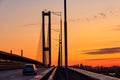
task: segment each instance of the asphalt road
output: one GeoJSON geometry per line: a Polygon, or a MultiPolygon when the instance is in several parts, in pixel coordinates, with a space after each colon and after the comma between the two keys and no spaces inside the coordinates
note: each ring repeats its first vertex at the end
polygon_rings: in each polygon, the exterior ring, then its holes
{"type": "MultiPolygon", "coordinates": [[[[67,71],[68,73],[68,80],[95,80],[93,79],[92,79],[82,74],[76,72],[68,69],[67,71]]],[[[65,68],[58,68],[54,77],[54,80],[67,80],[65,79],[66,77],[66,72],[65,68]]]]}
{"type": "Polygon", "coordinates": [[[46,68],[39,68],[38,70],[38,74],[36,75],[23,75],[22,73],[22,69],[16,70],[12,70],[4,71],[0,71],[0,80],[30,80],[36,78],[34,77],[40,74],[40,73],[48,69],[46,68]]]}
{"type": "Polygon", "coordinates": [[[68,72],[69,80],[96,80],[89,77],[84,75],[72,70],[68,70],[68,72]]]}

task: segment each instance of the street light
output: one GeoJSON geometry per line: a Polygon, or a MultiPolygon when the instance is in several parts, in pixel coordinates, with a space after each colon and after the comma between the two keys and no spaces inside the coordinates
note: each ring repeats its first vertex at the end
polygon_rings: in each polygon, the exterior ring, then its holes
{"type": "Polygon", "coordinates": [[[66,80],[68,80],[68,52],[67,39],[67,9],[66,0],[64,0],[64,44],[65,56],[65,63],[66,75],[66,80]]]}
{"type": "Polygon", "coordinates": [[[65,48],[64,46],[65,54],[65,64],[66,76],[66,80],[68,80],[68,52],[67,39],[67,11],[66,0],[64,0],[64,42],[65,48]]]}
{"type": "Polygon", "coordinates": [[[64,44],[65,56],[65,67],[67,70],[68,66],[68,52],[67,39],[67,9],[66,0],[64,0],[64,44]]]}
{"type": "Polygon", "coordinates": [[[67,13],[66,0],[64,0],[64,40],[65,50],[64,48],[65,52],[65,68],[68,68],[68,52],[67,39],[67,13]]]}

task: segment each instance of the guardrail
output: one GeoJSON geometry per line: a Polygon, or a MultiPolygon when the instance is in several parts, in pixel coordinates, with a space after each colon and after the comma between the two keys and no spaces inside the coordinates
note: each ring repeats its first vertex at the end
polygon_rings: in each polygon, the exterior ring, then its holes
{"type": "Polygon", "coordinates": [[[119,78],[116,78],[104,75],[92,72],[80,69],[69,67],[69,69],[73,70],[80,73],[92,78],[98,80],[120,80],[119,78]]]}

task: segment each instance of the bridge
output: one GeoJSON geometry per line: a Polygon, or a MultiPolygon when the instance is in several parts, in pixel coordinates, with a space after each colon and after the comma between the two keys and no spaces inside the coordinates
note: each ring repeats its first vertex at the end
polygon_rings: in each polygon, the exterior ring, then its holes
{"type": "Polygon", "coordinates": [[[40,38],[42,42],[42,53],[39,54],[42,54],[42,62],[28,58],[22,56],[23,55],[23,51],[21,49],[21,56],[17,55],[12,53],[12,52],[13,51],[9,52],[0,51],[0,60],[1,58],[0,67],[0,79],[5,80],[37,80],[120,80],[119,78],[112,77],[101,74],[96,73],[85,70],[79,68],[69,67],[67,65],[67,70],[65,65],[65,68],[62,63],[62,23],[61,12],[59,12],[43,11],[42,14],[42,38],[40,38]],[[60,16],[60,27],[59,40],[58,57],[58,66],[51,66],[51,34],[51,14],[56,14],[60,16]],[[37,75],[27,76],[22,75],[22,70],[23,66],[27,63],[29,63],[36,64],[38,67],[38,73],[37,75]],[[45,23],[45,16],[49,17],[48,18],[48,23],[49,21],[47,28],[48,28],[47,39],[46,37],[45,28],[46,30],[45,23]],[[2,74],[3,73],[5,74],[2,74]]]}
{"type": "MultiPolygon", "coordinates": [[[[62,46],[63,48],[62,41],[62,21],[61,12],[43,11],[42,14],[42,35],[41,33],[42,37],[43,38],[39,38],[41,39],[42,47],[40,47],[37,49],[42,48],[42,52],[37,54],[42,54],[42,60],[41,62],[39,61],[24,57],[9,53],[9,52],[0,51],[0,60],[1,58],[0,67],[0,79],[3,80],[120,80],[119,78],[112,77],[101,74],[96,73],[89,71],[81,69],[80,68],[79,66],[78,68],[70,67],[68,65],[68,61],[67,56],[68,58],[67,49],[67,25],[66,8],[66,0],[64,0],[65,6],[64,5],[65,14],[64,12],[65,17],[64,22],[64,32],[65,42],[64,40],[65,46],[65,66],[63,66],[62,61],[62,46]],[[51,66],[51,54],[52,56],[51,49],[51,15],[52,14],[60,16],[60,28],[59,39],[58,46],[59,44],[58,53],[58,64],[55,68],[55,66],[51,66]],[[22,75],[22,69],[25,64],[26,64],[29,63],[36,64],[38,68],[38,73],[37,75],[27,76],[22,75]],[[45,17],[48,17],[48,24],[47,29],[45,26],[45,17]]],[[[22,52],[21,53],[22,55],[22,52]]]]}

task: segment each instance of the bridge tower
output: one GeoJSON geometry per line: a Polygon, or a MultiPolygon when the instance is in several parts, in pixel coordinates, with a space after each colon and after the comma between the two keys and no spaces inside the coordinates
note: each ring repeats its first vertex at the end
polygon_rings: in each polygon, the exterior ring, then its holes
{"type": "Polygon", "coordinates": [[[49,11],[47,13],[46,11],[42,11],[42,51],[43,53],[42,54],[44,55],[42,56],[42,62],[43,62],[43,65],[46,65],[46,62],[48,58],[48,65],[51,66],[51,12],[49,11]],[[47,30],[45,29],[46,27],[45,27],[45,21],[47,21],[45,20],[45,17],[48,17],[48,28],[47,28],[48,29],[48,34],[47,34],[47,47],[46,44],[45,44],[46,42],[45,41],[46,36],[45,33],[47,32],[45,30],[47,30]],[[47,55],[45,55],[47,51],[47,55]],[[48,56],[47,56],[48,55],[48,56]]]}

